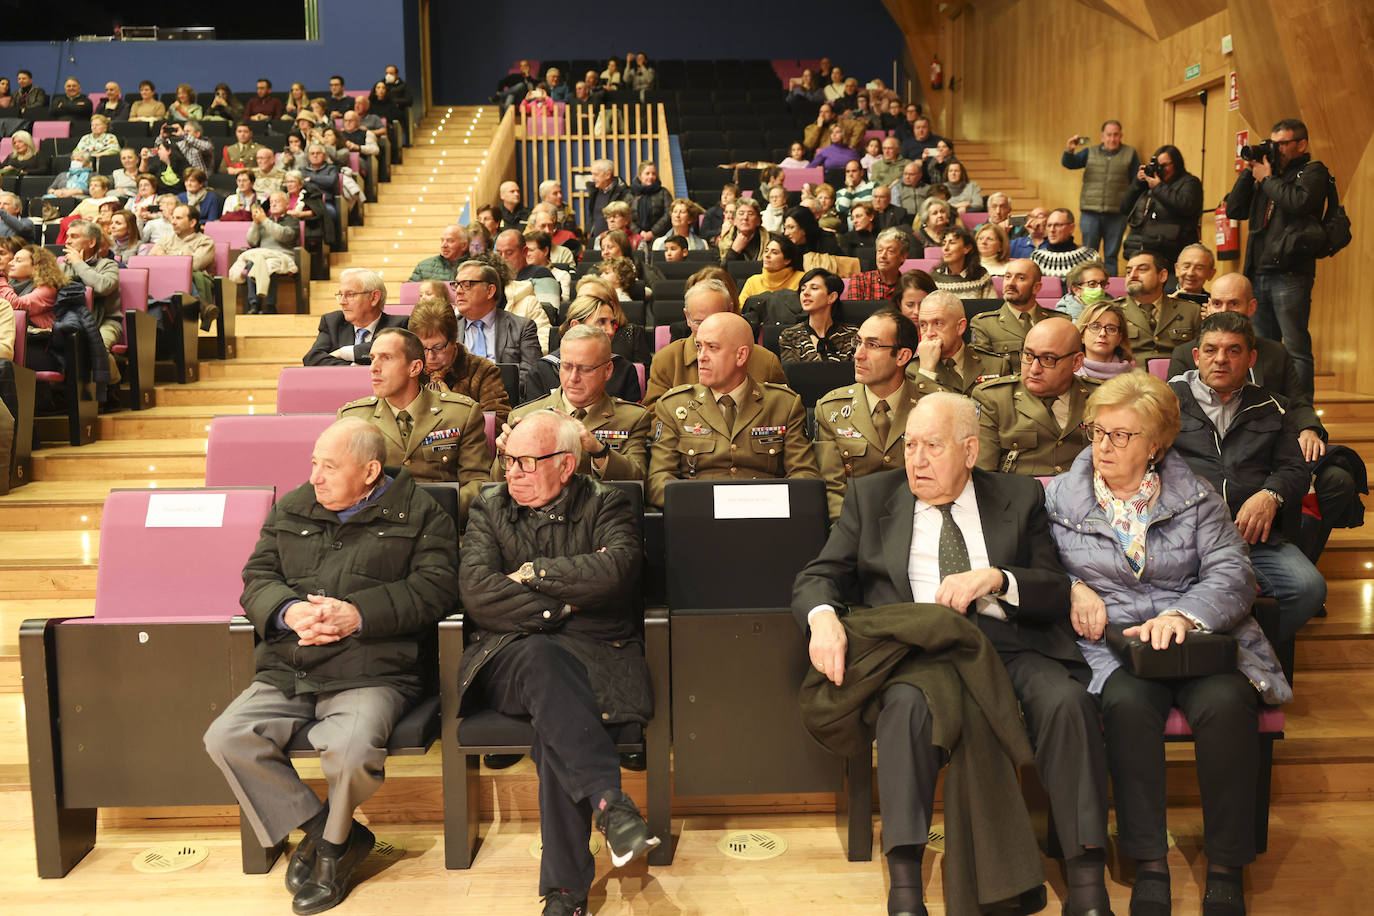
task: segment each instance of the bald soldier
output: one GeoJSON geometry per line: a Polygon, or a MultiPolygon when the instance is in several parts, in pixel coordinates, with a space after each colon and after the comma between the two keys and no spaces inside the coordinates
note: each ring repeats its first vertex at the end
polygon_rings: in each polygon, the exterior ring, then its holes
{"type": "Polygon", "coordinates": [[[702,479],[819,478],[819,472],[805,428],[805,411],[799,396],[784,385],[757,381],[749,372],[753,336],[750,326],[742,317],[727,311],[709,315],[695,331],[699,382],[670,388],[655,404],[648,485],[648,503],[662,506],[666,483],[672,479],[702,479]]]}
{"type": "MultiPolygon", "coordinates": [[[[685,292],[684,317],[693,334],[669,344],[653,356],[642,402],[648,408],[669,389],[698,381],[697,350],[694,334],[704,319],[713,314],[734,311],[736,303],[724,283],[716,279],[707,279],[694,284],[685,292]]],[[[786,385],[786,377],[776,354],[751,342],[748,371],[756,380],[786,385]]]]}
{"type": "Polygon", "coordinates": [[[1041,269],[1030,259],[1012,260],[1007,266],[1003,281],[1003,304],[998,310],[977,315],[969,322],[972,332],[972,346],[981,351],[1006,358],[1014,363],[1028,332],[1033,325],[1056,314],[1039,306],[1036,299],[1042,284],[1041,269]]]}
{"type": "MultiPolygon", "coordinates": [[[[582,424],[581,443],[583,456],[575,471],[604,480],[644,480],[647,472],[647,448],[651,422],[650,412],[638,404],[610,396],[605,389],[613,371],[611,340],[597,325],[581,324],[570,329],[560,342],[558,371],[561,384],[546,396],[520,406],[511,413],[510,422],[496,442],[498,455],[504,454],[506,442],[513,427],[530,414],[545,409],[568,414],[582,424]]],[[[499,458],[493,465],[493,479],[505,480],[499,458]]]]}
{"type": "Polygon", "coordinates": [[[1063,472],[1090,440],[1082,425],[1087,399],[1098,383],[1075,375],[1084,360],[1080,333],[1068,318],[1053,316],[1033,326],[1022,346],[1020,374],[1001,377],[977,386],[970,395],[980,404],[980,443],[977,466],[986,470],[1037,476],[1052,476],[1063,472]]]}
{"type": "Polygon", "coordinates": [[[964,344],[963,335],[968,324],[962,300],[955,293],[945,290],[936,290],[919,303],[917,326],[919,339],[914,358],[907,366],[906,373],[922,395],[942,390],[966,394],[977,384],[1008,373],[1008,359],[980,352],[964,344]]]}
{"type": "Polygon", "coordinates": [[[386,441],[386,466],[404,467],[418,481],[456,481],[460,483],[460,529],[470,504],[482,483],[488,480],[492,457],[487,446],[483,413],[477,402],[463,394],[436,392],[424,386],[424,348],[418,337],[407,330],[392,328],[379,331],[372,342],[370,375],[374,395],[344,405],[338,412],[339,419],[358,418],[377,426],[386,441]]]}
{"type": "Polygon", "coordinates": [[[854,358],[855,383],[832,390],[817,401],[815,414],[817,427],[814,446],[817,462],[827,486],[828,511],[832,521],[838,518],[850,479],[903,466],[903,433],[910,410],[922,395],[905,371],[917,347],[917,331],[911,320],[893,308],[882,308],[866,319],[859,329],[854,358]]]}

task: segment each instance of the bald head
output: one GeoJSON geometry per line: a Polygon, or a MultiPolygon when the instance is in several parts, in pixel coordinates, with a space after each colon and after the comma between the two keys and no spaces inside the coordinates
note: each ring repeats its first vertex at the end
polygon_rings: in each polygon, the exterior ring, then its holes
{"type": "Polygon", "coordinates": [[[1043,320],[1032,327],[1024,341],[1021,368],[1022,384],[1036,397],[1056,397],[1065,393],[1083,362],[1082,339],[1079,331],[1067,317],[1056,317],[1043,320]],[[1055,358],[1055,366],[1046,367],[1039,358],[1055,358]],[[1028,359],[1028,355],[1037,358],[1028,359]]]}
{"type": "Polygon", "coordinates": [[[697,364],[700,382],[719,394],[732,391],[744,381],[753,341],[752,329],[746,320],[733,312],[718,312],[707,316],[696,330],[697,364]]]}
{"type": "Polygon", "coordinates": [[[1258,304],[1254,296],[1251,281],[1241,273],[1228,273],[1214,281],[1208,302],[1204,308],[1204,317],[1222,311],[1231,311],[1253,317],[1258,304]]]}

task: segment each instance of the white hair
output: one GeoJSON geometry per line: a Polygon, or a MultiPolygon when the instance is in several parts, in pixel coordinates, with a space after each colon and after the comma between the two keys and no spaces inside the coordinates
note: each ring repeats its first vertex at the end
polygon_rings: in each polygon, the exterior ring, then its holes
{"type": "Polygon", "coordinates": [[[373,270],[361,267],[343,269],[339,276],[340,280],[350,277],[359,277],[362,292],[381,291],[381,296],[378,302],[378,308],[384,307],[386,300],[386,287],[383,278],[373,270]]]}

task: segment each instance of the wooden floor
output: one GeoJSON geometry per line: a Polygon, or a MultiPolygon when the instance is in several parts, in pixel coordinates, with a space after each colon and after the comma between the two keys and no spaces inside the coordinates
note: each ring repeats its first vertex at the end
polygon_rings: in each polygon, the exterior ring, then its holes
{"type": "MultiPolygon", "coordinates": [[[[89,614],[93,604],[101,506],[111,488],[197,486],[203,482],[206,428],[215,414],[275,412],[275,381],[281,366],[297,363],[312,342],[319,315],[335,309],[335,281],[313,283],[307,314],[238,317],[235,360],[202,362],[202,380],[186,386],[159,385],[152,409],[101,415],[98,442],[79,449],[56,445],[35,452],[33,482],[0,499],[0,831],[0,913],[287,913],[281,863],[268,877],[240,874],[235,808],[102,810],[97,847],[65,880],[36,879],[17,647],[18,624],[24,619],[89,614]],[[138,851],[168,842],[206,845],[210,858],[183,872],[153,876],[136,873],[131,862],[138,851]]],[[[1287,737],[1276,747],[1270,849],[1247,874],[1250,914],[1357,914],[1374,912],[1357,881],[1374,840],[1374,526],[1335,533],[1320,566],[1329,581],[1329,617],[1312,621],[1299,637],[1297,698],[1288,708],[1287,737]]],[[[829,796],[674,797],[678,855],[672,867],[647,870],[642,864],[611,875],[602,854],[592,903],[595,912],[672,914],[881,913],[886,889],[882,862],[848,863],[840,851],[829,796]],[[787,841],[787,853],[765,862],[743,862],[725,858],[715,844],[733,830],[770,830],[787,841]]],[[[338,913],[537,913],[537,862],[529,850],[537,838],[536,780],[528,760],[508,771],[482,774],[482,804],[490,823],[473,871],[445,871],[440,826],[440,757],[437,749],[422,757],[392,759],[386,783],[362,812],[381,838],[405,848],[399,857],[369,859],[365,880],[338,913]]],[[[434,253],[440,228],[454,220],[494,132],[493,109],[457,108],[447,126],[473,130],[470,146],[446,150],[432,118],[352,235],[349,252],[334,255],[333,272],[354,264],[382,269],[393,302],[412,264],[434,253]]],[[[1200,851],[1201,819],[1189,745],[1170,745],[1168,757],[1176,914],[1199,914],[1204,859],[1200,851]]],[[[1318,402],[1333,438],[1374,459],[1374,397],[1331,390],[1330,379],[1318,378],[1318,402]]],[[[927,857],[927,895],[933,913],[942,913],[938,856],[927,857]]],[[[1128,913],[1129,884],[1114,870],[1113,905],[1118,916],[1128,913]]],[[[1049,914],[1057,913],[1062,881],[1052,872],[1049,914]]],[[[627,773],[626,789],[643,801],[643,777],[627,773]]]]}

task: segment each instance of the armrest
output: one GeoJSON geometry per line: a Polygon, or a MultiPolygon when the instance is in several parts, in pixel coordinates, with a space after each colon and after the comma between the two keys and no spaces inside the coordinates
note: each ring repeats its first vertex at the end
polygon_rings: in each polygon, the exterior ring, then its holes
{"type": "Polygon", "coordinates": [[[440,620],[438,626],[438,646],[439,682],[442,722],[454,721],[458,716],[458,674],[463,648],[463,630],[464,614],[454,613],[440,620]]]}
{"type": "Polygon", "coordinates": [[[244,615],[232,617],[229,623],[230,636],[229,645],[229,664],[231,683],[231,692],[235,697],[249,686],[256,672],[255,651],[257,640],[257,633],[252,623],[244,615]]]}
{"type": "Polygon", "coordinates": [[[657,606],[646,608],[644,614],[645,651],[646,661],[649,668],[655,703],[655,720],[668,721],[671,708],[671,664],[670,615],[667,607],[657,606]]]}

